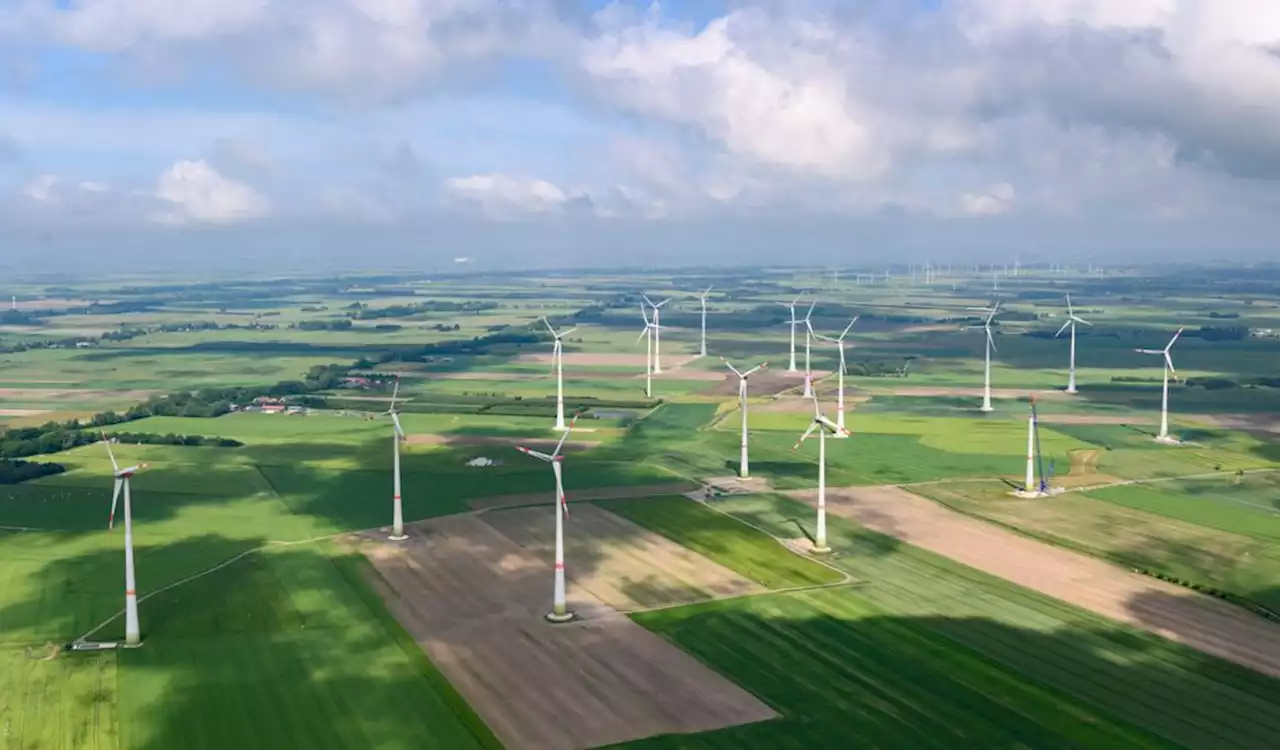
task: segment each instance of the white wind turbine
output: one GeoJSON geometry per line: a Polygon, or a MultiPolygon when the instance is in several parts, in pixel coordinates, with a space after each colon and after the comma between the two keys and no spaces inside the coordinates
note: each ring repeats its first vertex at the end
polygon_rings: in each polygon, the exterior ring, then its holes
{"type": "Polygon", "coordinates": [[[403,541],[408,537],[404,532],[402,505],[401,474],[401,443],[406,437],[398,418],[398,413],[395,408],[401,376],[397,374],[392,396],[388,410],[385,414],[391,418],[393,425],[393,517],[392,531],[388,538],[392,541],[403,541]]]}
{"type": "Polygon", "coordinates": [[[805,366],[804,389],[804,397],[809,398],[814,396],[811,366],[811,344],[813,336],[813,330],[811,324],[811,316],[816,304],[816,299],[811,304],[803,320],[806,332],[805,339],[805,366]]]}
{"type": "Polygon", "coordinates": [[[576,327],[571,327],[557,333],[544,316],[543,321],[554,339],[553,350],[553,365],[556,370],[557,393],[556,398],[556,422],[553,430],[564,432],[567,428],[564,421],[563,376],[563,338],[576,329],[576,327]]]}
{"type": "Polygon", "coordinates": [[[970,308],[968,309],[984,311],[989,313],[981,327],[984,331],[986,339],[985,354],[984,387],[984,395],[981,411],[986,412],[993,411],[991,400],[991,353],[997,350],[991,330],[991,323],[999,311],[999,301],[995,301],[991,308],[970,308]]]}
{"type": "Polygon", "coordinates": [[[1077,394],[1076,381],[1076,331],[1078,322],[1092,327],[1089,322],[1079,317],[1074,313],[1068,292],[1066,298],[1068,313],[1068,319],[1055,335],[1055,339],[1070,327],[1070,347],[1069,380],[1066,394],[1077,394]]]}
{"type": "Polygon", "coordinates": [[[834,435],[847,436],[847,432],[821,414],[816,396],[813,400],[815,415],[813,421],[792,449],[797,450],[816,430],[819,435],[819,462],[817,516],[817,521],[814,545],[811,551],[817,554],[824,554],[831,551],[827,543],[826,527],[825,478],[825,441],[828,430],[834,435]]]}
{"type": "Polygon", "coordinates": [[[123,507],[125,531],[125,605],[126,625],[125,642],[127,646],[140,646],[140,634],[136,588],[133,547],[130,480],[136,472],[146,467],[145,463],[124,468],[120,468],[110,447],[110,443],[104,432],[103,440],[113,467],[114,484],[112,502],[109,518],[109,529],[113,528],[116,505],[122,493],[124,501],[123,507]]]}
{"type": "Polygon", "coordinates": [[[671,298],[664,299],[664,300],[655,304],[647,295],[642,295],[643,300],[652,308],[654,313],[653,320],[653,335],[652,342],[653,346],[652,363],[652,372],[659,375],[662,371],[660,356],[660,309],[669,302],[671,298]]]}
{"type": "Polygon", "coordinates": [[[556,510],[554,581],[552,611],[546,615],[546,619],[555,623],[569,622],[575,615],[567,610],[565,590],[564,537],[563,519],[568,516],[568,507],[563,488],[562,464],[563,458],[561,451],[577,419],[576,415],[553,451],[550,455],[517,445],[517,450],[551,464],[555,479],[555,498],[556,510]]]}
{"type": "MultiPolygon", "coordinates": [[[[847,370],[845,356],[844,340],[847,335],[860,316],[855,316],[838,337],[832,337],[816,334],[810,330],[814,337],[836,344],[839,352],[838,390],[837,407],[837,417],[836,424],[841,430],[845,430],[845,414],[844,377],[847,370]]],[[[833,435],[839,438],[847,437],[847,433],[833,435]]]]}
{"type": "Polygon", "coordinates": [[[748,430],[747,381],[750,375],[767,367],[767,362],[761,364],[744,372],[739,371],[730,363],[722,358],[725,364],[739,379],[739,395],[741,418],[741,442],[739,476],[744,479],[749,478],[749,464],[748,449],[749,435],[748,430]]]}
{"type": "Polygon", "coordinates": [[[1169,383],[1170,375],[1177,381],[1177,375],[1172,362],[1170,350],[1183,332],[1183,328],[1179,328],[1167,345],[1162,350],[1140,349],[1134,350],[1140,353],[1152,355],[1162,355],[1164,359],[1161,422],[1159,435],[1155,438],[1159,442],[1170,444],[1177,444],[1181,442],[1170,436],[1168,432],[1168,415],[1169,383]]]}
{"type": "Polygon", "coordinates": [[[655,321],[650,321],[642,303],[641,307],[642,317],[646,326],[636,340],[637,345],[642,338],[647,338],[646,373],[645,393],[647,398],[652,398],[652,375],[655,371],[652,365],[655,339],[657,332],[660,328],[655,321]]]}
{"type": "Polygon", "coordinates": [[[707,317],[707,302],[708,296],[713,287],[709,285],[703,292],[698,295],[701,307],[701,332],[700,357],[707,357],[706,331],[707,317]]]}
{"type": "Polygon", "coordinates": [[[798,321],[796,317],[796,306],[799,302],[801,296],[797,296],[791,303],[777,302],[776,304],[786,307],[790,310],[790,342],[789,363],[787,371],[791,373],[797,372],[796,359],[796,350],[795,334],[798,321]]]}

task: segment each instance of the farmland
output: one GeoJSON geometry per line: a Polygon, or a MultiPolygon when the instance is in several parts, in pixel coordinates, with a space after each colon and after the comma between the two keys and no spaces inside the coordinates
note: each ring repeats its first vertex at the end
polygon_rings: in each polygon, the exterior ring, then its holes
{"type": "MultiPolygon", "coordinates": [[[[1215,654],[1196,634],[1141,615],[1198,602],[1249,624],[1235,648],[1269,657],[1280,593],[1277,422],[1280,339],[1239,335],[1235,327],[1280,328],[1280,310],[1223,273],[1211,298],[1193,292],[1201,277],[1133,271],[1110,280],[1029,272],[1001,294],[1009,316],[997,325],[992,414],[981,413],[983,347],[968,307],[989,303],[990,280],[960,276],[947,285],[836,283],[788,270],[707,274],[594,275],[319,278],[200,285],[97,282],[72,295],[23,287],[32,322],[0,329],[0,429],[33,429],[0,442],[7,459],[57,463],[64,471],[0,488],[0,720],[14,747],[168,748],[173,747],[816,747],[847,746],[851,731],[865,747],[1269,747],[1280,726],[1280,681],[1215,654]],[[794,444],[814,416],[799,373],[787,373],[787,301],[809,289],[817,331],[837,334],[852,317],[845,414],[851,437],[827,442],[831,558],[810,559],[817,449],[794,444]],[[1145,593],[1083,598],[982,562],[983,543],[944,547],[886,507],[841,508],[839,497],[892,491],[929,505],[933,528],[978,529],[983,540],[1015,534],[1026,550],[1067,550],[1117,575],[1140,569],[1145,593]],[[121,639],[122,534],[106,531],[112,466],[101,444],[60,443],[65,434],[225,437],[226,446],[114,443],[120,465],[146,464],[133,480],[132,515],[144,646],[136,649],[64,654],[63,643],[121,639]],[[565,339],[565,412],[580,416],[563,450],[569,597],[581,620],[560,630],[542,622],[550,592],[553,474],[514,446],[554,451],[555,382],[542,315],[575,330],[565,339]],[[707,358],[697,357],[697,302],[681,296],[663,310],[662,367],[646,396],[638,296],[713,284],[707,358]],[[749,385],[750,489],[706,492],[737,472],[740,429],[736,384],[718,357],[742,366],[771,362],[749,385]],[[1161,371],[1131,349],[1161,345],[1184,323],[1169,406],[1178,446],[1156,444],[1161,371]],[[388,407],[397,374],[406,544],[387,543],[393,447],[388,407]],[[1066,492],[1037,500],[1012,497],[1026,467],[1028,394],[1038,394],[1037,470],[1066,492]],[[1061,294],[1069,289],[1080,313],[1097,324],[1079,335],[1079,396],[1066,396],[1061,294]],[[550,676],[509,685],[493,686],[509,668],[550,676]],[[590,718],[626,704],[612,724],[590,718]]],[[[823,412],[834,417],[836,350],[816,342],[811,356],[823,412]]]]}

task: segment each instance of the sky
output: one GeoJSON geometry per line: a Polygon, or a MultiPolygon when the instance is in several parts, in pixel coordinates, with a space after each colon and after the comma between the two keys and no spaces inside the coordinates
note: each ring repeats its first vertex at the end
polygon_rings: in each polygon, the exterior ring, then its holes
{"type": "Polygon", "coordinates": [[[464,255],[483,267],[736,263],[859,264],[909,260],[1089,259],[1100,262],[1280,258],[1280,14],[1270,0],[674,0],[659,3],[549,0],[0,0],[0,268],[94,271],[125,265],[137,268],[433,267],[464,255]]]}

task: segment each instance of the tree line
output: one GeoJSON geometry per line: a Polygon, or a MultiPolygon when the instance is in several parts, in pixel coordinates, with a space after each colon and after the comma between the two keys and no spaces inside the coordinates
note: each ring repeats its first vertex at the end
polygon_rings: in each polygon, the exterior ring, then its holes
{"type": "Polygon", "coordinates": [[[0,459],[0,485],[7,485],[16,484],[38,478],[62,473],[66,471],[65,465],[49,462],[39,463],[20,460],[0,459]]]}

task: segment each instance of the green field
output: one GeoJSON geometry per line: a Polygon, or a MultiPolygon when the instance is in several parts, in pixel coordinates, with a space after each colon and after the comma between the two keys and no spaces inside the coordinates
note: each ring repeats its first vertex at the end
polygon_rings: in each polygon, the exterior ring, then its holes
{"type": "MultiPolygon", "coordinates": [[[[383,605],[371,565],[344,547],[342,534],[390,524],[392,446],[387,385],[342,379],[401,373],[403,503],[406,522],[468,512],[476,499],[549,492],[547,466],[515,451],[515,443],[553,440],[554,387],[541,315],[577,329],[565,343],[568,354],[623,356],[565,368],[566,408],[585,410],[564,465],[567,492],[726,477],[738,472],[739,414],[719,359],[786,366],[787,311],[775,303],[811,289],[814,329],[832,334],[860,314],[850,336],[847,422],[853,437],[826,443],[829,486],[899,484],[958,511],[1063,546],[1280,611],[1280,451],[1267,420],[1280,415],[1280,338],[1247,335],[1247,327],[1280,328],[1280,308],[1249,279],[1220,270],[1118,272],[1109,280],[1034,271],[1000,286],[1007,313],[997,326],[996,411],[978,412],[984,342],[966,308],[990,303],[990,280],[966,275],[928,288],[901,274],[875,287],[788,268],[687,273],[456,275],[439,282],[417,274],[217,282],[115,278],[62,287],[30,279],[16,293],[44,304],[21,325],[0,326],[0,430],[124,411],[160,394],[205,394],[197,402],[124,423],[106,419],[108,432],[233,438],[240,448],[116,444],[121,464],[148,463],[133,481],[134,526],[144,647],[130,651],[56,654],[58,646],[80,637],[121,638],[122,530],[106,531],[112,468],[100,444],[62,450],[56,439],[5,438],[6,458],[59,463],[66,472],[0,487],[0,748],[498,748],[498,741],[383,605]],[[1079,395],[1041,394],[1040,458],[1072,492],[1039,501],[1009,496],[1026,465],[1028,394],[1066,385],[1067,342],[1054,338],[1067,292],[1095,326],[1079,336],[1079,395]],[[664,372],[647,400],[637,341],[640,291],[680,296],[662,313],[664,372]],[[1176,449],[1151,440],[1160,411],[1160,370],[1132,349],[1163,345],[1175,324],[1189,327],[1173,352],[1180,376],[1170,395],[1176,449]],[[234,386],[310,409],[285,416],[209,407],[234,386]],[[698,307],[683,291],[715,282],[708,320],[710,357],[675,365],[697,351],[698,307]],[[312,367],[342,375],[319,382],[312,367]],[[20,453],[31,442],[52,453],[20,453]],[[466,467],[477,456],[497,464],[466,467]]],[[[835,518],[829,519],[833,557],[818,563],[783,545],[813,532],[809,506],[769,493],[715,497],[708,505],[673,496],[596,502],[766,588],[745,597],[638,613],[634,619],[757,695],[782,715],[775,721],[689,736],[647,738],[631,748],[1271,748],[1280,734],[1280,682],[1096,616],[835,518]]],[[[793,448],[812,414],[795,396],[759,390],[750,403],[751,472],[779,491],[815,486],[817,447],[793,448]]],[[[814,369],[835,368],[835,349],[814,345],[814,369]]],[[[825,413],[834,416],[834,379],[817,384],[825,413]]]]}

